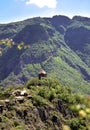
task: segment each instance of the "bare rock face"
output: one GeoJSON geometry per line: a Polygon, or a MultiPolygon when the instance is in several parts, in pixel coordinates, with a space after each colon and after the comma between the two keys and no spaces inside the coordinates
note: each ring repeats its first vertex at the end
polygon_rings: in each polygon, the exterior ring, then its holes
{"type": "Polygon", "coordinates": [[[44,108],[38,108],[38,110],[40,117],[42,121],[46,121],[48,118],[48,114],[44,108]]]}
{"type": "Polygon", "coordinates": [[[72,119],[70,118],[75,117],[74,113],[72,113],[72,111],[70,109],[63,101],[59,100],[58,100],[56,104],[58,105],[56,105],[58,110],[62,113],[63,117],[67,118],[68,119],[72,119]]]}

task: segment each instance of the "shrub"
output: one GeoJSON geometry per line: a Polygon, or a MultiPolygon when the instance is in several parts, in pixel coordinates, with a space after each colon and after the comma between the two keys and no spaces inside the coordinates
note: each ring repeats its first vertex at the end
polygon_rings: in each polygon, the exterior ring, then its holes
{"type": "Polygon", "coordinates": [[[72,130],[89,130],[87,128],[85,119],[78,118],[74,118],[70,120],[69,123],[70,126],[72,130]]]}
{"type": "Polygon", "coordinates": [[[48,104],[47,100],[46,100],[40,96],[39,95],[35,95],[32,100],[33,100],[33,105],[38,106],[43,106],[48,105],[48,104]]]}
{"type": "Polygon", "coordinates": [[[37,86],[38,84],[38,79],[37,78],[33,78],[27,82],[26,86],[29,90],[31,86],[37,86]]]}
{"type": "Polygon", "coordinates": [[[33,78],[29,81],[28,82],[26,85],[26,86],[28,89],[32,86],[41,86],[54,87],[54,88],[58,85],[60,84],[58,80],[56,79],[54,79],[45,77],[40,80],[37,78],[33,78]]]}
{"type": "Polygon", "coordinates": [[[16,127],[16,130],[25,130],[25,128],[21,125],[20,125],[16,127]]]}

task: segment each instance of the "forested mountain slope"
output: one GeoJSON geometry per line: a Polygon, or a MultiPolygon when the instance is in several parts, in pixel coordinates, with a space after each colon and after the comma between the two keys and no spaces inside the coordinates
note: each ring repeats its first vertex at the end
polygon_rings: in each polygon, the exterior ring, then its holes
{"type": "Polygon", "coordinates": [[[76,89],[74,90],[90,93],[90,19],[84,17],[76,16],[71,19],[65,16],[55,16],[51,18],[42,18],[38,17],[30,19],[25,20],[20,22],[5,24],[0,24],[0,55],[1,53],[0,60],[0,77],[1,85],[5,86],[12,85],[10,84],[16,85],[16,84],[20,85],[24,84],[27,80],[33,77],[37,77],[39,70],[43,68],[47,73],[48,77],[58,78],[59,79],[61,83],[71,85],[76,89]],[[14,44],[9,44],[11,39],[11,43],[13,42],[14,44]]]}

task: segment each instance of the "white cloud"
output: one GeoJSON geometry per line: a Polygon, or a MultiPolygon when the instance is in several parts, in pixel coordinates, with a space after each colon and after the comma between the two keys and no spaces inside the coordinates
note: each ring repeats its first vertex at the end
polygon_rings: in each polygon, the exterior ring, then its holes
{"type": "Polygon", "coordinates": [[[49,8],[56,8],[57,2],[57,0],[28,0],[26,3],[27,5],[32,4],[34,4],[39,7],[42,8],[45,6],[47,6],[49,8]]]}

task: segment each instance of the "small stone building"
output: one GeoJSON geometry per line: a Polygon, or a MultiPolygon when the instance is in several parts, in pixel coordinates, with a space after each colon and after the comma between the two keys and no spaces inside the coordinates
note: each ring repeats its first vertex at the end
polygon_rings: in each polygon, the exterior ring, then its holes
{"type": "Polygon", "coordinates": [[[46,77],[48,75],[46,73],[43,69],[41,70],[40,71],[38,74],[39,81],[42,77],[46,77]]]}

